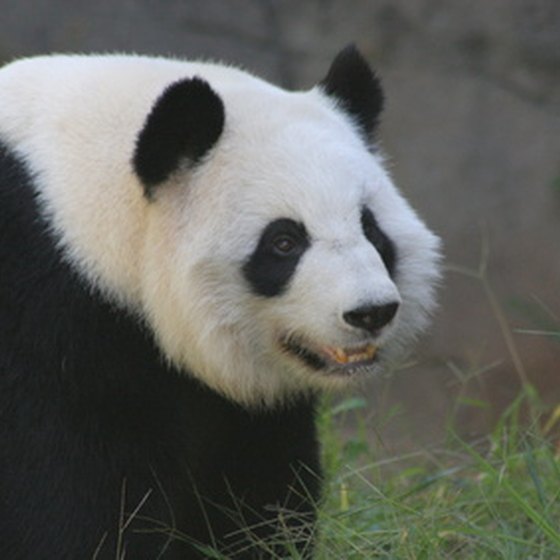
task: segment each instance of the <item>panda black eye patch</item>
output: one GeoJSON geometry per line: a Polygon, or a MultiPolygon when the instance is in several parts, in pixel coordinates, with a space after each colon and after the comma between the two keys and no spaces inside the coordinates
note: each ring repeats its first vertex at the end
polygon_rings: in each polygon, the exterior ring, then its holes
{"type": "Polygon", "coordinates": [[[394,278],[397,256],[395,246],[391,240],[382,230],[379,226],[372,212],[368,207],[363,206],[361,216],[361,223],[364,234],[368,241],[373,245],[380,255],[390,276],[394,278]]]}
{"type": "Polygon", "coordinates": [[[242,270],[245,278],[255,293],[262,296],[271,297],[281,295],[285,290],[296,269],[300,259],[310,244],[309,237],[303,224],[287,218],[281,218],[271,222],[264,228],[256,248],[244,265],[242,270]]]}

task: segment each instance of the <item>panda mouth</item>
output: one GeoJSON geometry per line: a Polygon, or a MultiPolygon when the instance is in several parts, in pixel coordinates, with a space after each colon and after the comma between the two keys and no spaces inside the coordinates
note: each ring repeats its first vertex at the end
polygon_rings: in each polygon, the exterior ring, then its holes
{"type": "Polygon", "coordinates": [[[282,347],[291,355],[295,357],[307,366],[316,371],[325,371],[330,374],[337,374],[352,375],[368,368],[373,365],[378,357],[378,346],[372,343],[368,343],[361,346],[349,348],[327,346],[311,349],[299,340],[289,338],[282,341],[282,347]]]}

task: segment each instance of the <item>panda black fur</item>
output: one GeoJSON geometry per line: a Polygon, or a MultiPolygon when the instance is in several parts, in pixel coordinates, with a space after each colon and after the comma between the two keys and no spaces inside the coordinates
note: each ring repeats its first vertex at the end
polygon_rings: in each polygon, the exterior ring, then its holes
{"type": "Polygon", "coordinates": [[[320,495],[320,469],[313,417],[316,389],[340,386],[379,370],[427,324],[438,274],[438,242],[395,190],[371,141],[383,102],[378,80],[356,50],[349,47],[336,58],[324,80],[309,92],[289,93],[238,70],[218,65],[130,56],[54,56],[19,61],[0,70],[0,553],[1,559],[115,559],[121,553],[134,560],[204,558],[196,543],[219,547],[227,557],[248,559],[273,557],[250,542],[275,536],[284,526],[304,557],[312,554],[314,503],[320,495]]]}

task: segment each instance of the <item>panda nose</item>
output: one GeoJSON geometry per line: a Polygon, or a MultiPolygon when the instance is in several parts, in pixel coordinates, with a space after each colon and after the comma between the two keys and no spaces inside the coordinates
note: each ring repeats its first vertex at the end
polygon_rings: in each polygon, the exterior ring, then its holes
{"type": "Polygon", "coordinates": [[[344,313],[342,318],[350,325],[362,329],[374,335],[379,330],[390,322],[395,316],[399,306],[397,302],[380,305],[364,306],[344,313]]]}

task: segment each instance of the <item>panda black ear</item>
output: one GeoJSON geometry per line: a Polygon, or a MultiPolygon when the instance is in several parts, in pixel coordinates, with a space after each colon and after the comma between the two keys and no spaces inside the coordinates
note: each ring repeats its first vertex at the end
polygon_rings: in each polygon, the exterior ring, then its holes
{"type": "Polygon", "coordinates": [[[225,117],[223,102],[206,81],[196,77],[176,82],[167,87],[154,104],[138,136],[132,163],[135,171],[143,183],[146,197],[151,198],[157,186],[168,179],[183,159],[193,165],[200,161],[216,143],[223,132],[225,117]]]}
{"type": "Polygon", "coordinates": [[[349,45],[338,54],[333,61],[327,75],[319,84],[326,94],[336,99],[344,110],[352,116],[368,140],[372,137],[379,121],[379,117],[383,108],[384,96],[380,81],[365,59],[354,45],[349,45]]]}

